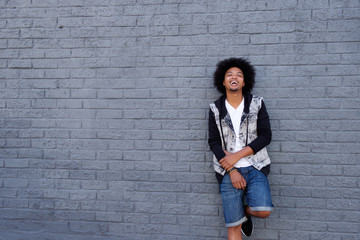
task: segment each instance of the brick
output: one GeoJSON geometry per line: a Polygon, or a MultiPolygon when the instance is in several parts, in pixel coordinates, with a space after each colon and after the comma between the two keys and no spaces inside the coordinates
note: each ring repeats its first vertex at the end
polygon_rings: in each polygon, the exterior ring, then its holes
{"type": "Polygon", "coordinates": [[[111,172],[105,171],[107,172],[98,172],[96,176],[96,179],[99,180],[106,180],[110,181],[121,180],[123,179],[122,173],[117,172],[113,171],[111,172]]]}
{"type": "Polygon", "coordinates": [[[111,192],[107,190],[103,190],[105,191],[98,191],[97,195],[97,199],[100,200],[116,200],[120,199],[123,195],[123,193],[118,191],[111,191],[111,192]]]}
{"type": "Polygon", "coordinates": [[[10,168],[25,168],[29,167],[29,161],[24,159],[6,159],[5,162],[5,167],[10,168]]]}
{"type": "Polygon", "coordinates": [[[23,191],[22,189],[18,191],[18,195],[20,199],[25,199],[42,198],[44,196],[44,192],[41,190],[24,189],[23,191]]]}
{"type": "Polygon", "coordinates": [[[358,96],[358,92],[357,89],[349,88],[342,88],[338,89],[330,89],[328,93],[329,97],[337,98],[339,97],[343,98],[356,97],[358,96]]]}
{"type": "Polygon", "coordinates": [[[28,180],[24,179],[5,179],[3,184],[5,188],[26,188],[28,185],[28,180]]]}
{"type": "Polygon", "coordinates": [[[108,228],[108,225],[103,223],[86,223],[86,224],[82,222],[71,222],[69,227],[72,232],[82,233],[95,234],[102,233],[106,233],[108,228]]]}
{"type": "Polygon", "coordinates": [[[344,187],[346,185],[348,187],[352,188],[356,187],[357,183],[357,181],[356,180],[352,178],[348,178],[339,176],[340,177],[333,177],[333,179],[332,181],[328,179],[326,182],[327,186],[334,187],[344,187]]]}
{"type": "Polygon", "coordinates": [[[171,224],[175,225],[177,221],[177,217],[172,215],[165,215],[165,216],[161,214],[152,214],[150,218],[150,223],[155,224],[171,224]]]}
{"type": "Polygon", "coordinates": [[[87,200],[94,201],[96,198],[96,192],[94,191],[86,191],[82,190],[84,191],[78,191],[70,193],[70,200],[79,201],[87,200]]]}
{"type": "Polygon", "coordinates": [[[183,192],[187,192],[191,189],[190,188],[189,186],[185,184],[169,183],[160,183],[156,182],[152,183],[151,182],[149,183],[138,184],[137,183],[136,188],[138,191],[158,191],[171,192],[178,191],[183,192]]]}
{"type": "Polygon", "coordinates": [[[69,219],[83,221],[94,221],[95,219],[95,214],[91,212],[87,212],[83,211],[80,213],[76,211],[59,211],[55,213],[55,217],[58,219],[63,220],[67,220],[69,219]]]}

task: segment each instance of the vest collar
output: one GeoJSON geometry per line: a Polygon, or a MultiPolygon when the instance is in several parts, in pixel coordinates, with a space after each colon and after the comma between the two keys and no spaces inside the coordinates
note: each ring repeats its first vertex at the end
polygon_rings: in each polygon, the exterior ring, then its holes
{"type": "MultiPolygon", "coordinates": [[[[223,95],[215,102],[215,104],[219,110],[220,118],[223,119],[225,118],[227,114],[227,110],[225,104],[226,97],[227,96],[223,95]]],[[[246,114],[246,116],[249,112],[250,104],[252,100],[253,95],[251,94],[248,94],[244,95],[244,114],[246,114]]]]}

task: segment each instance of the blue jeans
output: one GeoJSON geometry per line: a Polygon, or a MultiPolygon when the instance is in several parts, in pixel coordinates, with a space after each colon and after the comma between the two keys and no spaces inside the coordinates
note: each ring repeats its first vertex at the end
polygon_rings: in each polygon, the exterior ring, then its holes
{"type": "Polygon", "coordinates": [[[267,177],[260,171],[251,166],[250,167],[238,168],[239,173],[243,176],[246,182],[246,190],[238,189],[234,188],[231,181],[230,176],[227,172],[224,176],[222,182],[220,185],[220,191],[222,199],[223,205],[223,210],[225,219],[226,227],[232,227],[237,226],[241,224],[247,220],[245,214],[244,199],[252,211],[272,211],[273,207],[270,188],[267,177]]]}

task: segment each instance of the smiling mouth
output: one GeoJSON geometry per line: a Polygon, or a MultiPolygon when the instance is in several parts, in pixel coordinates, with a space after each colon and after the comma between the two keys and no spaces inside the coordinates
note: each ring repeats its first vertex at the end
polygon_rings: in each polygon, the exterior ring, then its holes
{"type": "Polygon", "coordinates": [[[232,85],[237,85],[239,83],[235,81],[233,81],[229,83],[232,85]]]}

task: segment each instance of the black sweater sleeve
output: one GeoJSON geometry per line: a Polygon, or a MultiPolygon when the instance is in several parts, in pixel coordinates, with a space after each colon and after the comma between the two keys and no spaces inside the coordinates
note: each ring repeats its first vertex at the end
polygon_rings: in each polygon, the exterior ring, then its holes
{"type": "Polygon", "coordinates": [[[209,113],[208,128],[209,132],[208,141],[211,151],[213,152],[216,157],[218,161],[224,157],[226,155],[222,148],[221,138],[220,133],[216,124],[214,113],[213,113],[210,108],[209,113]]]}
{"type": "Polygon", "coordinates": [[[262,100],[262,105],[258,113],[257,126],[257,131],[258,137],[248,145],[254,152],[255,155],[258,151],[259,151],[265,147],[271,142],[272,136],[272,135],[269,118],[264,102],[262,100]]]}

